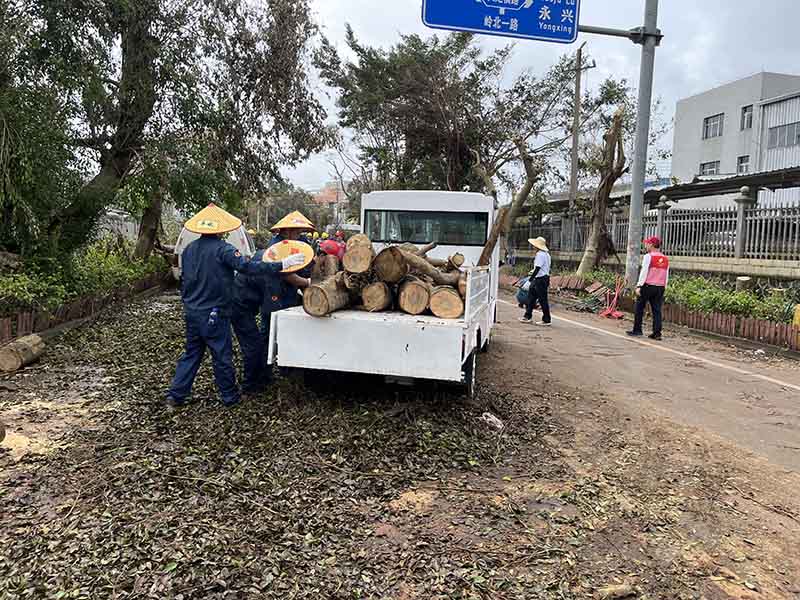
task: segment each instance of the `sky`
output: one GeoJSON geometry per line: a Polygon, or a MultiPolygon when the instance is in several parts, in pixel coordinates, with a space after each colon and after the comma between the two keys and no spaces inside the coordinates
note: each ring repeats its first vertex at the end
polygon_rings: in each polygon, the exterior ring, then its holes
{"type": "MultiPolygon", "coordinates": [[[[800,19],[800,0],[660,0],[659,27],[664,35],[656,57],[654,96],[662,99],[665,109],[664,118],[671,121],[677,100],[762,71],[800,74],[800,36],[796,27],[800,19]]],[[[349,23],[362,44],[391,47],[405,34],[429,35],[438,32],[424,26],[421,21],[421,0],[307,0],[309,7],[327,38],[346,56],[344,40],[345,25],[349,23]]],[[[638,86],[640,47],[622,38],[580,34],[575,46],[533,41],[511,40],[489,36],[479,36],[481,45],[490,50],[514,41],[515,49],[509,70],[509,77],[528,69],[541,74],[564,53],[574,52],[582,42],[587,41],[586,49],[598,67],[589,71],[584,82],[592,88],[608,77],[625,78],[634,86],[638,86]]],[[[644,0],[581,0],[580,23],[586,25],[629,29],[643,25],[644,0]]],[[[308,189],[318,188],[333,177],[329,153],[321,153],[295,167],[284,171],[285,176],[296,185],[308,189]]],[[[335,94],[320,84],[314,84],[331,114],[330,122],[335,122],[335,94]]],[[[452,0],[454,5],[475,0],[452,0]]],[[[671,139],[662,142],[671,147],[671,139]]]]}

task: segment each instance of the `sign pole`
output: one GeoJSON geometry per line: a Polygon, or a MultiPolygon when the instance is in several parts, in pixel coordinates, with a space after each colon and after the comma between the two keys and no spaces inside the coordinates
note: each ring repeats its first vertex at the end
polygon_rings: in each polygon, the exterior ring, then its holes
{"type": "Polygon", "coordinates": [[[660,36],[657,28],[658,0],[646,0],[642,45],[635,144],[632,172],[632,182],[626,264],[626,281],[631,286],[637,281],[641,258],[642,222],[644,207],[644,188],[647,164],[654,74],[655,52],[660,36]]]}

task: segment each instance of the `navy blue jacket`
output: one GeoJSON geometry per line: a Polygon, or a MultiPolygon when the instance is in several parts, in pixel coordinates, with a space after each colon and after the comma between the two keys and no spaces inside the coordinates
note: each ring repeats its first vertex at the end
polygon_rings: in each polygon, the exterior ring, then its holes
{"type": "MultiPolygon", "coordinates": [[[[234,277],[233,300],[233,304],[234,310],[253,315],[257,314],[261,308],[263,303],[266,284],[266,279],[273,279],[261,276],[239,273],[234,277]]],[[[258,262],[263,260],[264,250],[258,250],[252,260],[258,262]]]]}
{"type": "MultiPolygon", "coordinates": [[[[297,288],[286,282],[283,278],[278,277],[276,278],[269,278],[262,280],[264,287],[262,311],[264,314],[296,306],[298,302],[297,288]]],[[[275,234],[267,246],[269,247],[284,240],[281,235],[275,234]]],[[[297,272],[297,275],[308,278],[311,274],[311,266],[297,272]]]]}
{"type": "Polygon", "coordinates": [[[189,244],[182,254],[182,297],[186,312],[209,312],[215,307],[219,309],[221,316],[231,316],[232,295],[235,271],[249,275],[260,275],[265,279],[277,279],[263,276],[277,273],[283,268],[281,263],[265,263],[244,258],[235,247],[215,236],[204,236],[189,244]]]}

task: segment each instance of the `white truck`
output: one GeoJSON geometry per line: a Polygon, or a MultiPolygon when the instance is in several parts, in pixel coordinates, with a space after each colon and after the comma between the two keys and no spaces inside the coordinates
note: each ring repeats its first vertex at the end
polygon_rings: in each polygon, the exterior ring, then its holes
{"type": "Polygon", "coordinates": [[[409,242],[421,245],[434,241],[439,245],[427,255],[433,258],[445,258],[459,251],[466,257],[463,269],[468,275],[464,315],[458,319],[441,319],[434,316],[415,316],[398,312],[371,313],[357,310],[342,310],[323,318],[309,317],[300,306],[273,313],[269,341],[269,364],[300,369],[381,375],[392,381],[407,383],[418,380],[450,382],[463,385],[467,397],[474,395],[477,353],[487,348],[495,321],[499,273],[499,251],[496,247],[489,266],[475,267],[493,225],[496,211],[494,198],[477,193],[430,191],[382,191],[366,194],[362,199],[361,229],[372,240],[377,253],[388,245],[409,242]]]}

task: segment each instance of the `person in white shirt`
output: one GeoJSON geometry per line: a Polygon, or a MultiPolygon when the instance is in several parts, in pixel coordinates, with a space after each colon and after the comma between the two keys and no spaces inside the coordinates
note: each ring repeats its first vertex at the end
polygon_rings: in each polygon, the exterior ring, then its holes
{"type": "Polygon", "coordinates": [[[551,266],[551,257],[544,237],[528,240],[534,249],[534,269],[529,273],[531,281],[525,315],[518,320],[523,323],[533,323],[533,309],[537,301],[542,311],[542,320],[535,323],[538,325],[547,326],[551,325],[551,317],[548,296],[551,266]]]}

